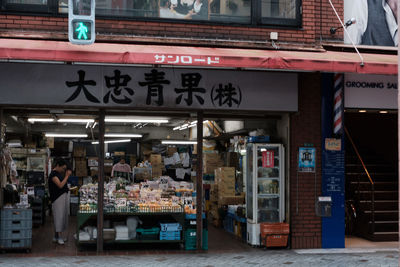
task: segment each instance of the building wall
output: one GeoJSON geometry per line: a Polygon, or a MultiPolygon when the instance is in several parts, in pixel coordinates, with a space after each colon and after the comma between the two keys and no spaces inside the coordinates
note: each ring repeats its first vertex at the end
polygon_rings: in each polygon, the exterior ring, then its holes
{"type": "Polygon", "coordinates": [[[290,164],[290,175],[289,179],[290,189],[290,212],[291,216],[290,220],[291,230],[291,246],[293,249],[302,248],[321,248],[321,218],[315,215],[315,205],[316,199],[321,193],[321,128],[320,75],[317,73],[299,73],[299,109],[297,113],[291,114],[290,121],[291,125],[290,132],[291,147],[290,164]],[[316,149],[316,173],[297,173],[298,157],[298,148],[306,144],[312,144],[316,149]]]}
{"type": "MultiPolygon", "coordinates": [[[[217,45],[219,44],[235,46],[237,40],[244,41],[240,45],[271,48],[269,37],[270,31],[278,32],[278,45],[296,45],[292,49],[318,46],[321,40],[339,38],[343,38],[342,30],[334,36],[329,35],[329,28],[340,25],[328,2],[320,0],[303,0],[302,27],[286,29],[282,27],[277,28],[254,26],[237,26],[183,23],[177,22],[158,22],[127,20],[96,19],[97,41],[122,41],[127,42],[136,41],[165,43],[166,38],[173,37],[175,43],[185,43],[217,45]],[[186,39],[195,38],[190,40],[183,41],[178,38],[186,39]]],[[[0,37],[11,37],[67,40],[68,20],[67,16],[57,17],[47,16],[21,15],[14,12],[14,14],[0,14],[0,37]]],[[[343,16],[343,0],[334,0],[333,2],[340,15],[343,16]]]]}

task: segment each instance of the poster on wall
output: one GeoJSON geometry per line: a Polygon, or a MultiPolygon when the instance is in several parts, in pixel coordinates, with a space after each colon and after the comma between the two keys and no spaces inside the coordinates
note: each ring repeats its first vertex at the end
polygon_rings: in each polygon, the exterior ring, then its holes
{"type": "Polygon", "coordinates": [[[374,0],[344,0],[344,24],[346,25],[349,36],[344,33],[344,42],[347,44],[351,44],[351,39],[355,45],[389,46],[398,46],[397,29],[397,0],[382,0],[378,1],[374,0]]]}
{"type": "Polygon", "coordinates": [[[315,172],[316,153],[316,149],[312,147],[300,147],[299,150],[298,169],[299,172],[315,172]]]}

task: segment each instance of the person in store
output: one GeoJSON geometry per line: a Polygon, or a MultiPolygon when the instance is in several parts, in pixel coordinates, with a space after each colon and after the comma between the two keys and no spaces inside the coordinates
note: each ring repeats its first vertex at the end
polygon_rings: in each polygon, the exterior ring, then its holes
{"type": "Polygon", "coordinates": [[[123,157],[121,157],[119,162],[114,165],[112,169],[111,176],[112,177],[122,177],[128,179],[130,178],[131,169],[130,165],[125,162],[125,158],[123,157]]]}
{"type": "Polygon", "coordinates": [[[48,183],[50,198],[52,205],[52,210],[54,222],[54,226],[55,234],[52,242],[56,242],[62,246],[66,240],[66,236],[64,237],[61,235],[67,230],[68,226],[68,215],[69,199],[68,194],[69,190],[67,185],[68,177],[72,174],[72,170],[67,167],[67,163],[62,159],[56,159],[54,162],[54,167],[49,175],[48,183]]]}

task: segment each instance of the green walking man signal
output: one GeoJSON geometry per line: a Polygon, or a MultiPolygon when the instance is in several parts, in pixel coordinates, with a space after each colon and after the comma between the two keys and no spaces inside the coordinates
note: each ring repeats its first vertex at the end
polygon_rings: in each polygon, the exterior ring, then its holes
{"type": "Polygon", "coordinates": [[[69,11],[68,15],[69,23],[69,30],[68,34],[69,36],[69,41],[74,44],[79,44],[83,45],[90,44],[94,43],[95,39],[95,0],[69,0],[68,5],[69,11]]]}

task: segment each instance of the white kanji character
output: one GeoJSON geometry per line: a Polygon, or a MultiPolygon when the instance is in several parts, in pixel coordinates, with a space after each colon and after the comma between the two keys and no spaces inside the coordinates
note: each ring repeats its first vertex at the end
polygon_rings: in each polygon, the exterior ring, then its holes
{"type": "Polygon", "coordinates": [[[160,55],[156,54],[155,57],[155,63],[164,63],[166,56],[164,55],[160,55]]]}
{"type": "Polygon", "coordinates": [[[207,62],[209,65],[212,64],[216,64],[221,63],[219,61],[219,57],[214,57],[214,59],[213,61],[211,57],[207,57],[207,62]]]}
{"type": "Polygon", "coordinates": [[[167,61],[167,63],[172,64],[180,63],[179,62],[179,56],[168,56],[167,58],[170,59],[170,58],[173,59],[175,57],[175,61],[167,61]]]}
{"type": "Polygon", "coordinates": [[[192,57],[190,56],[181,56],[181,63],[186,64],[192,64],[192,57]]]}

